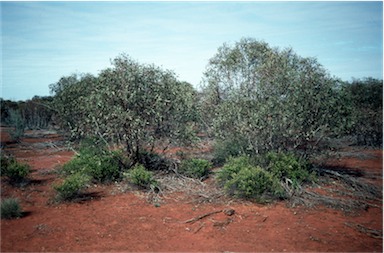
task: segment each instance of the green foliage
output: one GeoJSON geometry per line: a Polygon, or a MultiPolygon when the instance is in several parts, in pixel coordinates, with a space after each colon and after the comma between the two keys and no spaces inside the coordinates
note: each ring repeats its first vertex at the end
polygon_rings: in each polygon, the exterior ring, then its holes
{"type": "Polygon", "coordinates": [[[209,175],[210,171],[209,169],[213,166],[212,165],[209,161],[202,159],[196,159],[195,158],[191,159],[183,160],[180,165],[179,172],[183,175],[193,178],[202,179],[206,178],[209,175]]]}
{"type": "Polygon", "coordinates": [[[243,39],[231,46],[224,44],[214,57],[210,59],[205,75],[204,97],[202,101],[202,108],[205,112],[203,121],[209,125],[218,140],[234,140],[242,145],[241,151],[246,150],[246,153],[255,154],[264,153],[271,150],[288,150],[300,148],[304,150],[309,150],[328,134],[331,126],[338,125],[333,121],[340,121],[335,108],[338,81],[331,78],[325,69],[313,58],[303,58],[294,53],[292,49],[286,49],[282,50],[270,47],[267,43],[251,39],[243,39]]]}
{"type": "Polygon", "coordinates": [[[121,179],[121,172],[124,168],[125,164],[122,163],[124,159],[121,152],[117,151],[110,151],[104,146],[100,143],[96,143],[93,141],[87,140],[81,143],[79,153],[76,157],[64,165],[62,169],[65,174],[69,175],[77,173],[81,173],[85,174],[89,176],[93,179],[99,182],[106,182],[121,179]]]}
{"type": "Polygon", "coordinates": [[[153,173],[150,171],[146,170],[144,166],[140,164],[138,164],[133,167],[126,175],[130,182],[140,187],[145,189],[154,188],[158,186],[158,185],[157,181],[153,178],[153,173]]]}
{"type": "Polygon", "coordinates": [[[243,168],[252,167],[253,165],[251,162],[250,158],[247,156],[241,156],[237,157],[230,157],[227,161],[224,166],[219,172],[217,176],[217,178],[221,184],[222,185],[223,185],[228,181],[232,180],[243,168]]]}
{"type": "Polygon", "coordinates": [[[310,167],[308,163],[292,154],[288,153],[280,153],[270,152],[265,154],[254,157],[244,156],[233,158],[229,158],[222,169],[217,173],[217,179],[221,186],[230,194],[238,197],[255,199],[258,201],[265,201],[269,199],[288,197],[288,191],[294,190],[304,182],[311,182],[315,180],[315,174],[310,172],[310,167]],[[290,180],[291,184],[286,186],[287,180],[290,180]]]}
{"type": "Polygon", "coordinates": [[[79,77],[75,75],[61,78],[58,83],[51,85],[51,91],[55,93],[54,103],[64,126],[67,126],[75,138],[86,136],[101,136],[108,141],[124,145],[128,154],[135,162],[139,162],[140,152],[152,146],[157,142],[169,141],[183,143],[188,143],[194,140],[194,126],[198,116],[195,101],[195,93],[192,85],[177,80],[173,72],[151,65],[140,64],[124,54],[112,61],[113,67],[102,71],[97,77],[88,75],[79,77]]]}
{"type": "Polygon", "coordinates": [[[279,182],[273,175],[260,167],[253,165],[249,157],[241,156],[241,157],[229,159],[222,169],[218,174],[218,180],[224,187],[228,194],[233,195],[237,197],[250,199],[254,199],[258,201],[265,201],[269,198],[279,198],[284,197],[284,191],[279,182]]]}
{"type": "Polygon", "coordinates": [[[14,198],[6,198],[1,201],[1,218],[4,219],[9,219],[18,218],[22,217],[22,210],[19,203],[18,199],[14,198]]]}
{"type": "Polygon", "coordinates": [[[217,165],[223,165],[228,158],[231,157],[235,157],[247,154],[250,152],[246,148],[246,144],[247,144],[246,140],[242,139],[234,140],[228,139],[224,139],[226,140],[217,140],[214,145],[214,154],[213,163],[217,165]]]}
{"type": "Polygon", "coordinates": [[[91,178],[87,175],[80,172],[76,173],[68,176],[62,183],[58,185],[54,185],[54,188],[57,192],[57,199],[61,201],[63,201],[70,200],[75,198],[80,194],[82,190],[86,188],[87,184],[90,182],[91,178]]]}
{"type": "Polygon", "coordinates": [[[383,119],[382,115],[383,107],[383,100],[382,96],[383,92],[383,82],[384,81],[370,78],[359,80],[355,80],[351,83],[347,83],[343,85],[340,92],[341,94],[341,101],[342,105],[349,113],[346,118],[349,120],[344,125],[345,132],[356,137],[358,146],[359,145],[381,146],[383,139],[383,119]]]}
{"type": "Polygon", "coordinates": [[[280,153],[270,152],[265,155],[265,158],[261,158],[267,163],[266,169],[275,177],[280,180],[284,180],[286,178],[291,180],[294,185],[298,185],[303,182],[310,182],[315,180],[315,176],[314,173],[310,173],[310,165],[304,160],[299,158],[291,153],[280,153]]]}
{"type": "Polygon", "coordinates": [[[15,184],[22,182],[30,173],[30,169],[29,165],[25,164],[22,164],[18,162],[12,157],[6,157],[2,155],[1,158],[1,176],[5,176],[9,178],[10,183],[15,184]]]}

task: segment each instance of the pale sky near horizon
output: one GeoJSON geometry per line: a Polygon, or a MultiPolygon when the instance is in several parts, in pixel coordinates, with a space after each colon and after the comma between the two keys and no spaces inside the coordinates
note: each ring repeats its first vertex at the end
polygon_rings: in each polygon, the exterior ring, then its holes
{"type": "Polygon", "coordinates": [[[243,37],[250,37],[261,40],[280,48],[292,47],[297,54],[304,57],[315,57],[331,75],[349,81],[353,78],[371,77],[381,79],[383,75],[383,2],[374,2],[1,2],[1,41],[2,53],[1,92],[0,97],[13,100],[22,100],[29,99],[36,95],[43,96],[49,95],[49,84],[57,82],[62,76],[67,76],[73,73],[90,73],[96,75],[102,70],[110,66],[110,60],[124,52],[142,63],[151,63],[174,71],[182,81],[186,81],[198,87],[208,61],[225,42],[231,44],[238,41],[243,37]]]}

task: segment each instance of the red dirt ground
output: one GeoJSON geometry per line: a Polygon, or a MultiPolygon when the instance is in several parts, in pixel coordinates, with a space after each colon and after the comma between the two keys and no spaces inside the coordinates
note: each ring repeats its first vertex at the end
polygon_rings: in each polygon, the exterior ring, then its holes
{"type": "MultiPolygon", "coordinates": [[[[18,197],[27,216],[14,220],[1,220],[1,252],[18,251],[82,252],[95,251],[99,252],[110,251],[139,251],[143,252],[162,251],[187,252],[196,251],[224,252],[235,251],[249,252],[272,251],[278,252],[291,251],[304,251],[371,252],[375,251],[382,252],[383,246],[382,238],[374,238],[356,229],[358,225],[368,228],[382,231],[383,217],[381,208],[370,207],[366,210],[347,214],[340,211],[324,207],[308,208],[302,207],[288,208],[284,202],[267,205],[236,201],[223,204],[196,204],[168,196],[166,201],[158,208],[133,192],[112,194],[111,190],[115,185],[94,187],[93,191],[100,197],[78,203],[51,204],[50,199],[55,195],[51,185],[57,180],[57,174],[51,172],[57,166],[71,159],[73,153],[49,147],[31,145],[38,143],[51,141],[53,136],[57,141],[58,136],[47,135],[44,139],[31,138],[23,139],[20,144],[8,143],[4,151],[15,155],[19,161],[29,163],[33,169],[31,185],[19,188],[11,187],[2,178],[1,197],[18,197]],[[192,223],[184,223],[189,219],[224,208],[233,208],[236,214],[227,217],[224,213],[216,213],[192,223]]],[[[349,158],[332,161],[333,164],[342,164],[351,168],[376,172],[376,182],[382,182],[382,151],[363,151],[372,156],[368,159],[349,158]]],[[[2,141],[9,137],[2,131],[2,141]]]]}

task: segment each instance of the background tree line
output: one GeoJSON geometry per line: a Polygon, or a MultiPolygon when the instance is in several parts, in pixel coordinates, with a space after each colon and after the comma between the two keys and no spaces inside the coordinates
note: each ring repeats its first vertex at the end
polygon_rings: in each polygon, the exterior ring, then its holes
{"type": "Polygon", "coordinates": [[[196,140],[197,131],[205,131],[216,140],[216,150],[220,151],[219,160],[231,155],[248,154],[260,154],[270,151],[298,151],[309,154],[325,139],[348,135],[356,137],[356,144],[382,146],[382,80],[369,78],[345,82],[330,76],[326,69],[314,58],[305,58],[298,55],[290,48],[284,49],[272,48],[265,42],[249,38],[245,38],[232,45],[224,44],[209,61],[203,79],[201,91],[195,90],[191,84],[178,80],[176,74],[153,65],[142,64],[125,55],[120,55],[112,61],[112,67],[103,70],[97,75],[85,74],[65,76],[50,86],[53,97],[35,97],[24,102],[1,100],[1,123],[24,129],[46,128],[56,124],[74,140],[92,136],[109,143],[116,143],[124,146],[128,155],[139,159],[140,153],[165,143],[190,143],[196,140]]]}

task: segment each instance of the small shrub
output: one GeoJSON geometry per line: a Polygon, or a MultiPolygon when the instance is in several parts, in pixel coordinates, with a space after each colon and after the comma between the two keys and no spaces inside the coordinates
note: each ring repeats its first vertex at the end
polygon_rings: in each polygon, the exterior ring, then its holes
{"type": "Polygon", "coordinates": [[[77,173],[81,173],[89,175],[93,179],[99,182],[105,182],[110,181],[117,180],[121,178],[121,172],[124,166],[122,163],[123,159],[121,152],[115,151],[107,151],[109,150],[99,151],[93,150],[89,147],[83,147],[77,156],[63,166],[62,170],[64,174],[69,175],[77,173]]]}
{"type": "Polygon", "coordinates": [[[150,171],[146,170],[146,169],[143,165],[139,164],[133,167],[126,175],[131,183],[132,183],[142,188],[147,189],[157,187],[158,183],[157,182],[153,177],[153,173],[150,171]]]}
{"type": "Polygon", "coordinates": [[[1,203],[1,218],[4,219],[9,219],[18,218],[22,217],[22,210],[19,203],[18,199],[14,198],[6,198],[8,199],[3,199],[1,203]]]}
{"type": "Polygon", "coordinates": [[[23,181],[30,173],[30,166],[26,164],[24,164],[17,162],[17,160],[13,158],[9,158],[2,156],[1,161],[1,176],[5,176],[8,177],[9,181],[12,183],[19,183],[23,181]]]}
{"type": "Polygon", "coordinates": [[[181,162],[179,172],[182,174],[188,177],[200,179],[204,179],[205,178],[209,175],[210,171],[209,170],[212,166],[212,165],[209,161],[202,159],[188,159],[181,162]]]}
{"type": "Polygon", "coordinates": [[[58,185],[55,185],[54,188],[57,192],[57,196],[58,200],[69,200],[74,198],[79,195],[82,190],[85,189],[91,178],[87,175],[86,175],[79,172],[69,176],[64,180],[62,184],[58,185]]]}
{"type": "Polygon", "coordinates": [[[224,188],[228,194],[241,198],[254,199],[258,201],[265,201],[266,197],[273,198],[280,198],[284,197],[284,192],[278,180],[270,173],[258,166],[254,166],[250,158],[246,156],[242,156],[235,158],[230,158],[218,174],[217,178],[219,182],[224,188]]]}
{"type": "Polygon", "coordinates": [[[217,177],[222,186],[228,181],[232,180],[243,168],[247,168],[252,166],[250,158],[247,156],[241,156],[235,158],[231,157],[229,158],[222,169],[218,172],[218,176],[217,177]]]}
{"type": "Polygon", "coordinates": [[[273,198],[274,197],[283,197],[284,193],[282,188],[279,183],[279,181],[275,178],[268,172],[259,167],[245,167],[235,174],[232,179],[226,182],[224,186],[225,190],[230,194],[240,198],[255,199],[261,201],[268,195],[273,198]]]}
{"type": "Polygon", "coordinates": [[[295,186],[303,182],[308,181],[308,182],[313,181],[315,177],[314,173],[310,173],[310,165],[305,161],[290,153],[280,153],[270,152],[266,154],[267,167],[266,167],[268,171],[280,180],[287,178],[291,180],[295,186]]]}

